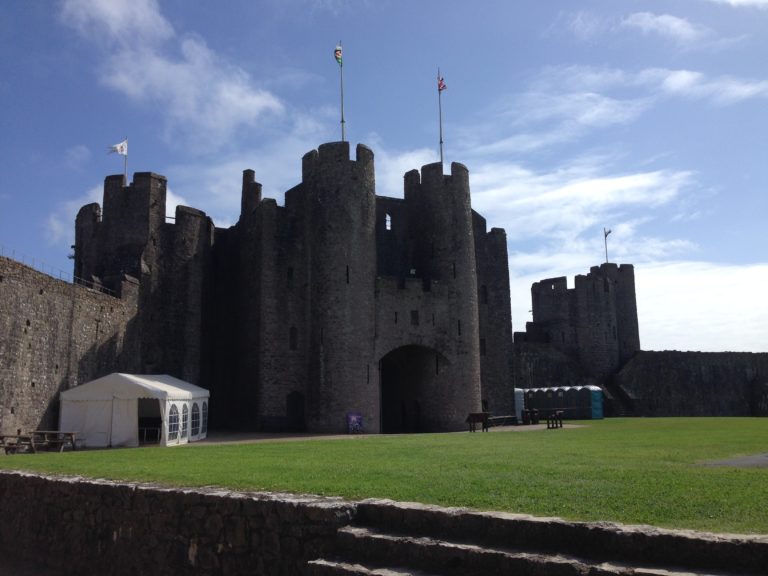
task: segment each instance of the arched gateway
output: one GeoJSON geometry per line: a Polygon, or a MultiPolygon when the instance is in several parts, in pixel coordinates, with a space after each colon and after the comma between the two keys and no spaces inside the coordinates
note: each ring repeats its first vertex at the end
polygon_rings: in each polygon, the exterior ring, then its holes
{"type": "Polygon", "coordinates": [[[428,347],[415,345],[406,345],[393,350],[381,358],[379,363],[381,399],[381,433],[406,433],[439,431],[444,429],[445,413],[445,396],[449,395],[451,366],[447,358],[434,349],[428,347]]]}

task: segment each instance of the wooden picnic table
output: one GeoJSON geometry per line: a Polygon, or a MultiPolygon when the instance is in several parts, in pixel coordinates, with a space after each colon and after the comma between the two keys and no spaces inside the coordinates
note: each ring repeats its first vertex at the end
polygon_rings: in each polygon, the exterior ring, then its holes
{"type": "Polygon", "coordinates": [[[4,449],[6,454],[14,454],[21,450],[29,450],[35,453],[34,441],[30,435],[16,434],[11,434],[7,435],[0,435],[0,446],[4,449]]]}
{"type": "Polygon", "coordinates": [[[31,433],[35,447],[47,447],[49,450],[58,448],[58,452],[62,452],[67,445],[74,450],[76,449],[76,432],[43,430],[37,430],[31,433]]]}
{"type": "Polygon", "coordinates": [[[28,451],[34,453],[43,448],[50,450],[58,449],[59,452],[63,452],[64,448],[68,446],[75,450],[76,448],[76,432],[70,432],[41,430],[37,430],[27,434],[20,434],[0,435],[0,448],[3,448],[7,454],[14,454],[21,451],[28,451]]]}

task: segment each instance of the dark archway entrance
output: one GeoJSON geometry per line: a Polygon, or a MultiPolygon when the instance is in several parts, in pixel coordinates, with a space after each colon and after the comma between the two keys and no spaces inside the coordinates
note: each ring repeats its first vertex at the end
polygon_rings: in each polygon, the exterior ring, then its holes
{"type": "Polygon", "coordinates": [[[384,356],[380,362],[381,408],[381,433],[410,433],[430,431],[430,409],[434,407],[436,399],[436,385],[441,369],[445,367],[446,359],[433,349],[414,345],[408,345],[396,349],[384,356]]]}
{"type": "Polygon", "coordinates": [[[306,430],[305,417],[305,411],[304,396],[301,392],[293,391],[286,396],[286,427],[288,431],[302,432],[306,430]]]}

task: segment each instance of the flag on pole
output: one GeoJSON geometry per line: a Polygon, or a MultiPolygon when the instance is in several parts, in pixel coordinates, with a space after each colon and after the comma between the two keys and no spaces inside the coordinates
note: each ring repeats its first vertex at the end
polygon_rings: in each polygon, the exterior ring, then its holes
{"type": "Polygon", "coordinates": [[[335,47],[334,54],[334,56],[339,66],[343,66],[342,47],[340,44],[335,47]]]}
{"type": "Polygon", "coordinates": [[[604,235],[606,239],[608,235],[611,234],[612,230],[611,229],[607,229],[607,231],[604,227],[604,235]]]}
{"type": "Polygon", "coordinates": [[[115,153],[126,156],[128,155],[128,140],[126,139],[121,142],[112,146],[108,148],[108,153],[115,153]]]}
{"type": "Polygon", "coordinates": [[[444,80],[444,78],[439,76],[438,79],[438,91],[441,92],[447,88],[447,86],[444,80]]]}

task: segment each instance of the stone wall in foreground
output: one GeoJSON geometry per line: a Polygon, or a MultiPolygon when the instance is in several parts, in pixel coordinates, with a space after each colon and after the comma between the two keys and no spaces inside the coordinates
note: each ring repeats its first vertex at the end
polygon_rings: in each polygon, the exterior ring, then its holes
{"type": "Polygon", "coordinates": [[[603,574],[606,561],[628,565],[626,570],[610,571],[617,576],[635,574],[634,568],[672,568],[676,573],[762,575],[768,562],[768,536],[717,534],[600,522],[572,522],[561,519],[377,500],[346,502],[338,498],[262,493],[243,493],[211,488],[185,489],[107,481],[52,477],[0,470],[0,574],[8,565],[35,566],[34,574],[79,575],[107,574],[111,576],[134,575],[259,576],[340,574],[324,568],[340,563],[380,560],[385,566],[414,567],[408,562],[417,558],[420,573],[455,575],[510,573],[541,574],[603,574]],[[367,535],[350,542],[352,533],[367,535]]]}
{"type": "Polygon", "coordinates": [[[355,505],[337,499],[276,494],[249,494],[211,489],[188,490],[73,478],[51,478],[19,473],[0,473],[0,557],[46,565],[57,572],[69,575],[102,574],[113,576],[158,575],[303,575],[308,560],[325,555],[332,545],[337,528],[350,522],[355,505]]]}

